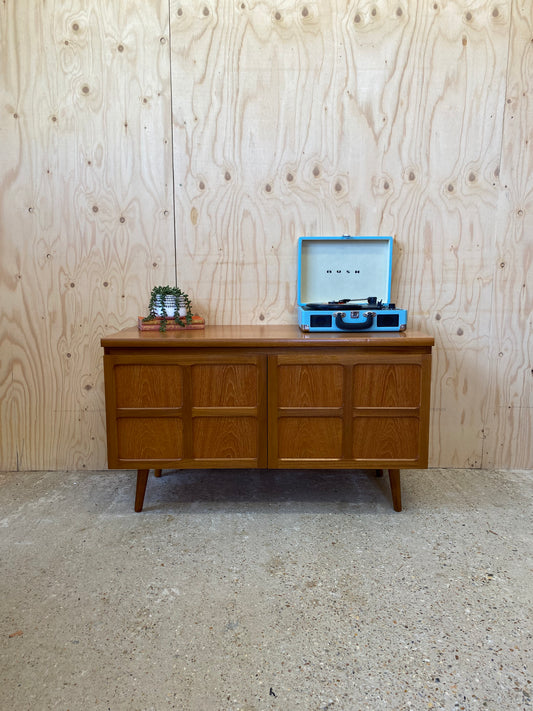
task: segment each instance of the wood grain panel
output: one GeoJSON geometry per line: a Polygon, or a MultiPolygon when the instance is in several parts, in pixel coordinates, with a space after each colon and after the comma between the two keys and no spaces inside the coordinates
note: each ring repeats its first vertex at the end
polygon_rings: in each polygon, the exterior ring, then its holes
{"type": "Polygon", "coordinates": [[[384,129],[380,173],[376,174],[377,197],[384,201],[381,228],[397,236],[393,291],[397,302],[409,308],[409,325],[426,329],[435,336],[431,430],[431,464],[479,467],[482,461],[483,407],[487,397],[488,363],[486,354],[490,343],[495,208],[498,192],[498,175],[509,22],[509,3],[474,2],[427,3],[424,10],[409,15],[395,61],[395,69],[383,109],[387,117],[395,117],[384,129]]]}
{"type": "Polygon", "coordinates": [[[205,12],[195,3],[172,2],[173,69],[177,224],[187,286],[196,290],[212,322],[293,322],[295,318],[296,240],[300,234],[392,234],[396,236],[393,297],[409,311],[409,326],[429,330],[437,339],[434,363],[431,464],[481,466],[489,369],[486,354],[489,347],[493,298],[494,228],[496,209],[511,8],[510,0],[465,3],[451,0],[444,3],[313,3],[297,5],[219,3],[205,12]]]}
{"type": "Polygon", "coordinates": [[[353,403],[355,407],[419,407],[421,402],[421,367],[417,365],[398,365],[362,364],[354,367],[353,390],[353,403]]]}
{"type": "Polygon", "coordinates": [[[228,363],[226,364],[216,364],[196,365],[192,367],[191,375],[192,381],[192,402],[194,407],[250,407],[258,405],[258,368],[254,365],[228,363]]]}
{"type": "Polygon", "coordinates": [[[343,377],[344,369],[342,365],[312,365],[298,364],[296,365],[279,365],[277,374],[278,384],[278,407],[341,407],[343,403],[343,377]]]}
{"type": "Polygon", "coordinates": [[[333,417],[311,417],[299,416],[297,417],[279,417],[278,422],[278,456],[280,460],[287,459],[307,460],[312,459],[340,459],[342,455],[342,419],[333,417]]]}
{"type": "Polygon", "coordinates": [[[256,418],[223,416],[224,417],[195,417],[193,421],[193,455],[195,459],[254,459],[258,458],[257,435],[258,422],[256,418]]]}
{"type": "Polygon", "coordinates": [[[117,408],[180,407],[183,403],[183,370],[180,366],[166,365],[117,365],[114,370],[116,382],[117,402],[117,408]]]}
{"type": "Polygon", "coordinates": [[[366,460],[416,460],[418,456],[419,428],[419,419],[412,417],[356,417],[353,422],[353,450],[357,459],[366,460]]]}
{"type": "MultiPolygon", "coordinates": [[[[334,234],[376,230],[368,167],[375,159],[375,136],[357,102],[358,79],[352,62],[356,37],[353,9],[341,3],[317,2],[281,5],[271,2],[252,4],[221,2],[204,10],[200,3],[172,1],[171,10],[177,222],[183,269],[179,277],[197,296],[212,323],[292,323],[295,319],[296,281],[296,241],[300,234],[334,234]]],[[[360,44],[357,66],[380,61],[373,41],[360,44]]],[[[401,26],[404,21],[394,22],[396,6],[389,2],[382,12],[390,14],[392,26],[401,26]]],[[[374,85],[375,76],[362,75],[374,85]]]]}
{"type": "Polygon", "coordinates": [[[484,452],[483,467],[533,468],[533,147],[533,4],[528,0],[513,0],[512,7],[507,84],[500,174],[499,178],[500,190],[496,227],[496,251],[493,262],[494,294],[490,346],[488,350],[489,384],[489,397],[485,407],[484,452]]]}
{"type": "Polygon", "coordinates": [[[183,424],[181,418],[166,418],[119,418],[117,423],[118,447],[118,459],[135,460],[176,460],[183,457],[183,424]]]}
{"type": "Polygon", "coordinates": [[[171,281],[174,274],[169,83],[168,4],[162,0],[110,3],[104,0],[35,2],[28,0],[7,1],[0,5],[0,141],[3,149],[0,170],[0,273],[2,308],[0,316],[0,431],[1,469],[103,468],[106,464],[102,362],[99,340],[104,333],[130,324],[145,309],[151,284],[171,281]]]}

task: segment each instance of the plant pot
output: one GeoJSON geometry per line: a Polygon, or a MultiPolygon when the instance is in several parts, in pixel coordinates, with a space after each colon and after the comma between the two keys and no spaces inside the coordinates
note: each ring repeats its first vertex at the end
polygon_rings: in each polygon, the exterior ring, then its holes
{"type": "Polygon", "coordinates": [[[186,303],[184,297],[179,297],[177,301],[175,296],[169,295],[164,297],[163,303],[159,296],[155,298],[154,312],[156,316],[161,317],[165,316],[171,319],[176,317],[176,312],[180,318],[186,318],[187,313],[186,303]],[[164,303],[164,309],[166,314],[163,313],[163,305],[164,303]]]}

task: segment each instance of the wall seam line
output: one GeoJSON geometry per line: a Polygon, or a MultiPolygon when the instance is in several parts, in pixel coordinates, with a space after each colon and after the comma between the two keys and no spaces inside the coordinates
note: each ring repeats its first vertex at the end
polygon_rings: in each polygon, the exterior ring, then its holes
{"type": "Polygon", "coordinates": [[[174,280],[175,286],[178,286],[177,244],[176,211],[175,186],[175,157],[174,150],[173,97],[173,84],[172,61],[172,42],[171,19],[171,0],[168,0],[168,44],[169,50],[168,54],[169,70],[170,96],[170,138],[171,160],[171,166],[172,178],[171,182],[172,188],[172,208],[173,230],[174,258],[174,280]]]}

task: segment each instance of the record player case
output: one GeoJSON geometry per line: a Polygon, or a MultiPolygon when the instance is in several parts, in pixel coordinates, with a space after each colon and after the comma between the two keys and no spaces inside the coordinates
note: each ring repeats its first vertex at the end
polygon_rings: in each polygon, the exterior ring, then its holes
{"type": "Polygon", "coordinates": [[[404,331],[407,326],[407,310],[399,308],[390,301],[392,269],[393,238],[385,236],[356,236],[344,235],[340,237],[325,236],[299,237],[298,244],[297,313],[299,327],[305,332],[338,331],[404,331]]]}
{"type": "Polygon", "coordinates": [[[400,472],[401,468],[427,468],[432,338],[420,332],[364,333],[304,333],[295,325],[279,326],[207,326],[205,330],[162,333],[131,328],[103,338],[108,458],[109,469],[137,469],[136,512],[142,510],[149,469],[154,469],[157,477],[163,469],[388,469],[394,510],[401,511],[400,472]]]}

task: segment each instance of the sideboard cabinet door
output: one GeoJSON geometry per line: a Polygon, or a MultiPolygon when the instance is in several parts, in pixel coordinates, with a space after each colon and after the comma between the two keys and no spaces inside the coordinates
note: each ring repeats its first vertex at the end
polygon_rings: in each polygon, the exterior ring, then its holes
{"type": "Polygon", "coordinates": [[[269,466],[273,468],[374,468],[427,467],[428,453],[430,355],[426,353],[379,350],[339,353],[339,349],[319,352],[315,349],[312,353],[282,353],[269,356],[269,466]]]}
{"type": "Polygon", "coordinates": [[[110,467],[126,468],[192,468],[267,467],[266,420],[266,357],[262,355],[243,355],[227,353],[154,353],[147,355],[105,355],[104,360],[108,438],[108,461],[110,467]]]}

